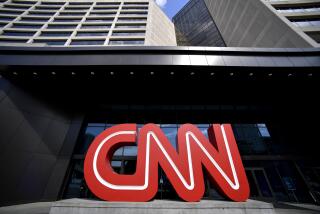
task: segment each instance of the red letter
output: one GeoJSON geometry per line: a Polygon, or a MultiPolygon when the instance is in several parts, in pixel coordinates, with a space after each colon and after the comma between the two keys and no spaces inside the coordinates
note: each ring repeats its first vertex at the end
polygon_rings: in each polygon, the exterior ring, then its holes
{"type": "Polygon", "coordinates": [[[115,150],[125,145],[135,144],[137,133],[135,124],[123,124],[107,129],[94,140],[89,149],[86,156],[84,170],[86,181],[91,191],[98,197],[105,200],[116,201],[147,201],[152,199],[156,194],[158,187],[158,164],[162,168],[179,196],[186,201],[199,201],[202,197],[204,193],[204,184],[202,166],[206,169],[211,178],[211,182],[215,183],[222,194],[228,198],[235,201],[244,201],[248,199],[249,195],[249,187],[245,172],[232,130],[231,125],[212,125],[208,130],[210,141],[208,141],[198,128],[190,124],[182,125],[178,131],[178,151],[175,151],[165,135],[157,125],[151,124],[146,125],[140,130],[138,148],[137,165],[135,174],[131,175],[121,175],[114,172],[111,166],[110,161],[115,150]]]}

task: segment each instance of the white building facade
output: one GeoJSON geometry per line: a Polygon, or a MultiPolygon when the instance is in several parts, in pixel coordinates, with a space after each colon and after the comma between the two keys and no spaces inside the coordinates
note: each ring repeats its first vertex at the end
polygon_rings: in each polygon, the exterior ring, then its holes
{"type": "Polygon", "coordinates": [[[0,0],[0,44],[5,45],[38,46],[116,46],[121,45],[144,46],[176,46],[176,41],[174,25],[153,0],[76,0],[45,0],[41,1],[35,0],[0,0]]]}

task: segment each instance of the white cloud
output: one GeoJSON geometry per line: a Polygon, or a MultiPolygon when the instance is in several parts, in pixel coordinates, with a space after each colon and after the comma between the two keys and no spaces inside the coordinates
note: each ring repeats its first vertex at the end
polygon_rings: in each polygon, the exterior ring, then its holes
{"type": "Polygon", "coordinates": [[[156,3],[161,7],[163,7],[167,4],[167,0],[156,0],[156,3]]]}

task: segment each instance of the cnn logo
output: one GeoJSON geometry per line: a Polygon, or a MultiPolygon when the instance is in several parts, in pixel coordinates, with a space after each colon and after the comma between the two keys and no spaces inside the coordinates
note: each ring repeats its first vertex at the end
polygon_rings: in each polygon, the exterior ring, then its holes
{"type": "Polygon", "coordinates": [[[191,202],[199,201],[203,196],[205,190],[204,181],[203,169],[205,169],[211,181],[224,196],[234,201],[244,201],[248,199],[250,191],[248,182],[232,129],[230,124],[221,125],[213,124],[208,130],[209,140],[203,134],[197,127],[191,124],[186,124],[181,126],[178,131],[177,138],[177,150],[174,149],[165,135],[157,125],[153,124],[148,124],[142,127],[138,133],[136,124],[122,124],[107,129],[97,136],[89,148],[85,158],[84,169],[84,173],[86,182],[91,191],[98,197],[104,200],[113,201],[149,201],[156,195],[158,188],[158,166],[162,168],[175,190],[181,199],[191,202]],[[111,166],[111,161],[113,153],[119,148],[123,146],[131,146],[136,144],[138,138],[138,147],[136,171],[133,175],[121,175],[115,172],[111,166]]]}

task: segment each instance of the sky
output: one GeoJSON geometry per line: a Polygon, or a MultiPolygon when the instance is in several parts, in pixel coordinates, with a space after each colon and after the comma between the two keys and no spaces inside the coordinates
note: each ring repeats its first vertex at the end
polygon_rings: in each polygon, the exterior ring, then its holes
{"type": "Polygon", "coordinates": [[[158,5],[160,6],[170,19],[172,19],[173,16],[189,1],[187,0],[155,0],[158,5]]]}

